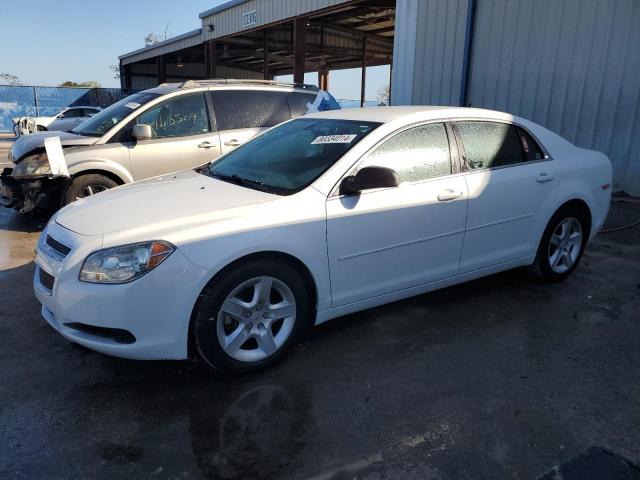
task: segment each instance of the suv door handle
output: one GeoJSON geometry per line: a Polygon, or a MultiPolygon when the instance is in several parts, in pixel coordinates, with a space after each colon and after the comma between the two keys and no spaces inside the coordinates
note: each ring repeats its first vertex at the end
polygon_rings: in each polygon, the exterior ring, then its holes
{"type": "Polygon", "coordinates": [[[226,146],[236,147],[240,145],[240,143],[239,141],[235,139],[232,139],[225,142],[224,143],[225,147],[226,146]]]}
{"type": "Polygon", "coordinates": [[[206,149],[213,148],[216,146],[213,143],[206,141],[197,145],[198,148],[202,148],[206,149]]]}
{"type": "Polygon", "coordinates": [[[553,180],[554,176],[545,172],[541,172],[536,178],[537,182],[542,183],[544,183],[553,180]]]}
{"type": "Polygon", "coordinates": [[[438,201],[448,201],[453,200],[462,196],[464,192],[456,192],[450,189],[448,189],[439,193],[437,197],[438,201]]]}

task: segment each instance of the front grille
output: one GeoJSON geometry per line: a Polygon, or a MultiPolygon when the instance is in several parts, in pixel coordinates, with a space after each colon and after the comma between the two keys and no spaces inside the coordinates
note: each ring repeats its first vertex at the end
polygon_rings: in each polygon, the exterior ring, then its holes
{"type": "Polygon", "coordinates": [[[71,248],[54,239],[54,238],[47,234],[46,239],[46,244],[63,257],[65,257],[71,252],[71,248]]]}
{"type": "Polygon", "coordinates": [[[52,290],[55,280],[55,278],[41,268],[39,268],[39,280],[42,285],[49,290],[52,290]]]}

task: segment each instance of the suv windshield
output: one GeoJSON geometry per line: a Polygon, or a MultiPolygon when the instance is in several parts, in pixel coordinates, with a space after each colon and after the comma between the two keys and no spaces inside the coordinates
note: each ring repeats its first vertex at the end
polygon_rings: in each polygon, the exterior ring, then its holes
{"type": "Polygon", "coordinates": [[[96,114],[89,119],[83,122],[71,131],[73,133],[86,136],[99,137],[103,135],[110,129],[135,110],[141,106],[158,97],[158,94],[146,93],[138,93],[129,96],[121,100],[96,114]]]}
{"type": "Polygon", "coordinates": [[[251,188],[286,195],[302,190],[316,179],[362,139],[381,124],[380,123],[331,119],[299,118],[278,126],[213,162],[203,173],[251,188]]]}

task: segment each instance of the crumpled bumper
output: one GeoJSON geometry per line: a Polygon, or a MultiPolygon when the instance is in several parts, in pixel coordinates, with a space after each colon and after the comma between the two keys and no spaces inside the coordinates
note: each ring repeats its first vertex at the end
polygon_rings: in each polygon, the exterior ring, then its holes
{"type": "Polygon", "coordinates": [[[22,213],[26,213],[38,209],[43,209],[43,210],[55,208],[60,205],[61,194],[66,183],[67,179],[62,177],[55,178],[46,176],[33,178],[16,178],[11,176],[12,168],[5,168],[0,176],[0,200],[6,208],[13,208],[22,213]]]}

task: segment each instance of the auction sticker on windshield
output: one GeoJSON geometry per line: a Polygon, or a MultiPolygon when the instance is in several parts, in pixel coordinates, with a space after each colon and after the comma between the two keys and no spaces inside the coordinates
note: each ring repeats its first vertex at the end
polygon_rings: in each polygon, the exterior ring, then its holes
{"type": "Polygon", "coordinates": [[[134,109],[138,108],[140,105],[139,103],[133,102],[129,102],[124,105],[124,106],[133,110],[134,109]]]}
{"type": "Polygon", "coordinates": [[[354,134],[350,134],[348,135],[337,135],[319,136],[314,139],[310,144],[336,144],[334,143],[346,144],[350,143],[358,136],[354,134]]]}

